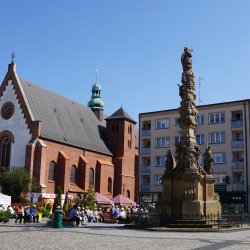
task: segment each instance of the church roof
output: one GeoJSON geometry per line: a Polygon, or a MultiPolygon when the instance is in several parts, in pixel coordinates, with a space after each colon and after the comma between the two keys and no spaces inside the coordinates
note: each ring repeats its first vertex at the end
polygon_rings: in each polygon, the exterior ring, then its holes
{"type": "Polygon", "coordinates": [[[120,108],[110,116],[107,119],[106,117],[106,121],[108,119],[126,119],[131,121],[135,123],[136,123],[125,110],[122,107],[120,108]]]}
{"type": "Polygon", "coordinates": [[[53,140],[86,149],[110,155],[112,154],[105,142],[105,129],[104,124],[100,122],[90,108],[42,88],[25,80],[19,78],[21,86],[26,97],[31,114],[34,120],[41,120],[41,137],[53,140]]]}

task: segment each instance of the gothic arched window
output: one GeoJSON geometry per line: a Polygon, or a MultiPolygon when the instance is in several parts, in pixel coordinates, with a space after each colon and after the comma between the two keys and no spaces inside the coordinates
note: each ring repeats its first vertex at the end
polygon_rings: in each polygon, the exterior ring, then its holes
{"type": "Polygon", "coordinates": [[[126,197],[129,198],[130,198],[130,191],[128,189],[126,192],[126,197]]]}
{"type": "Polygon", "coordinates": [[[13,134],[9,131],[2,131],[0,134],[0,165],[1,163],[0,167],[8,167],[10,166],[11,152],[11,146],[13,142],[14,144],[14,138],[13,134]]]}
{"type": "Polygon", "coordinates": [[[11,143],[9,138],[7,137],[3,137],[1,141],[1,166],[4,167],[9,167],[10,165],[11,146],[11,143]]]}
{"type": "Polygon", "coordinates": [[[51,161],[49,164],[49,168],[48,179],[50,181],[55,181],[55,162],[51,161]]]}
{"type": "Polygon", "coordinates": [[[111,193],[112,193],[112,179],[110,176],[108,179],[108,192],[111,193]]]}
{"type": "Polygon", "coordinates": [[[90,168],[89,173],[89,185],[95,186],[94,185],[94,169],[92,168],[90,168]]]}
{"type": "Polygon", "coordinates": [[[70,183],[73,184],[77,184],[77,169],[75,165],[74,164],[71,168],[70,177],[70,183]]]}

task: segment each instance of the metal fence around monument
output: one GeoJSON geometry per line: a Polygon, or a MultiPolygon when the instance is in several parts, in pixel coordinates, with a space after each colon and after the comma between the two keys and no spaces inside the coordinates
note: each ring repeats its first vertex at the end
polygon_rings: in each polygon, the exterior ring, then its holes
{"type": "Polygon", "coordinates": [[[169,224],[163,225],[161,224],[160,215],[158,214],[147,212],[142,212],[138,213],[131,214],[130,219],[128,223],[131,223],[139,225],[143,227],[157,227],[164,226],[168,227],[169,226],[177,228],[181,228],[186,227],[199,229],[202,228],[204,224],[208,225],[211,228],[216,228],[220,229],[225,228],[231,228],[242,227],[247,224],[250,224],[250,215],[242,212],[240,213],[215,214],[209,214],[202,217],[203,218],[193,215],[183,215],[183,217],[187,219],[174,222],[170,222],[169,224]]]}

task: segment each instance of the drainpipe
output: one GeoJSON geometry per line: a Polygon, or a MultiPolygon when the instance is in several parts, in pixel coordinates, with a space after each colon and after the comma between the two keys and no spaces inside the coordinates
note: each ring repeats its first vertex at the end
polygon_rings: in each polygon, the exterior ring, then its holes
{"type": "Polygon", "coordinates": [[[249,212],[248,201],[249,200],[248,197],[248,131],[247,124],[246,107],[246,101],[244,101],[244,118],[245,134],[245,152],[246,168],[246,211],[249,212]]]}

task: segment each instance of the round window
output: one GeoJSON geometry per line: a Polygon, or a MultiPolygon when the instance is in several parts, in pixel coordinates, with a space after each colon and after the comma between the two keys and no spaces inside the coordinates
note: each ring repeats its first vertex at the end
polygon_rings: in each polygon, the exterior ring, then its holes
{"type": "Polygon", "coordinates": [[[4,104],[1,109],[1,114],[2,118],[6,120],[11,118],[14,112],[14,104],[10,102],[8,102],[4,104]]]}

